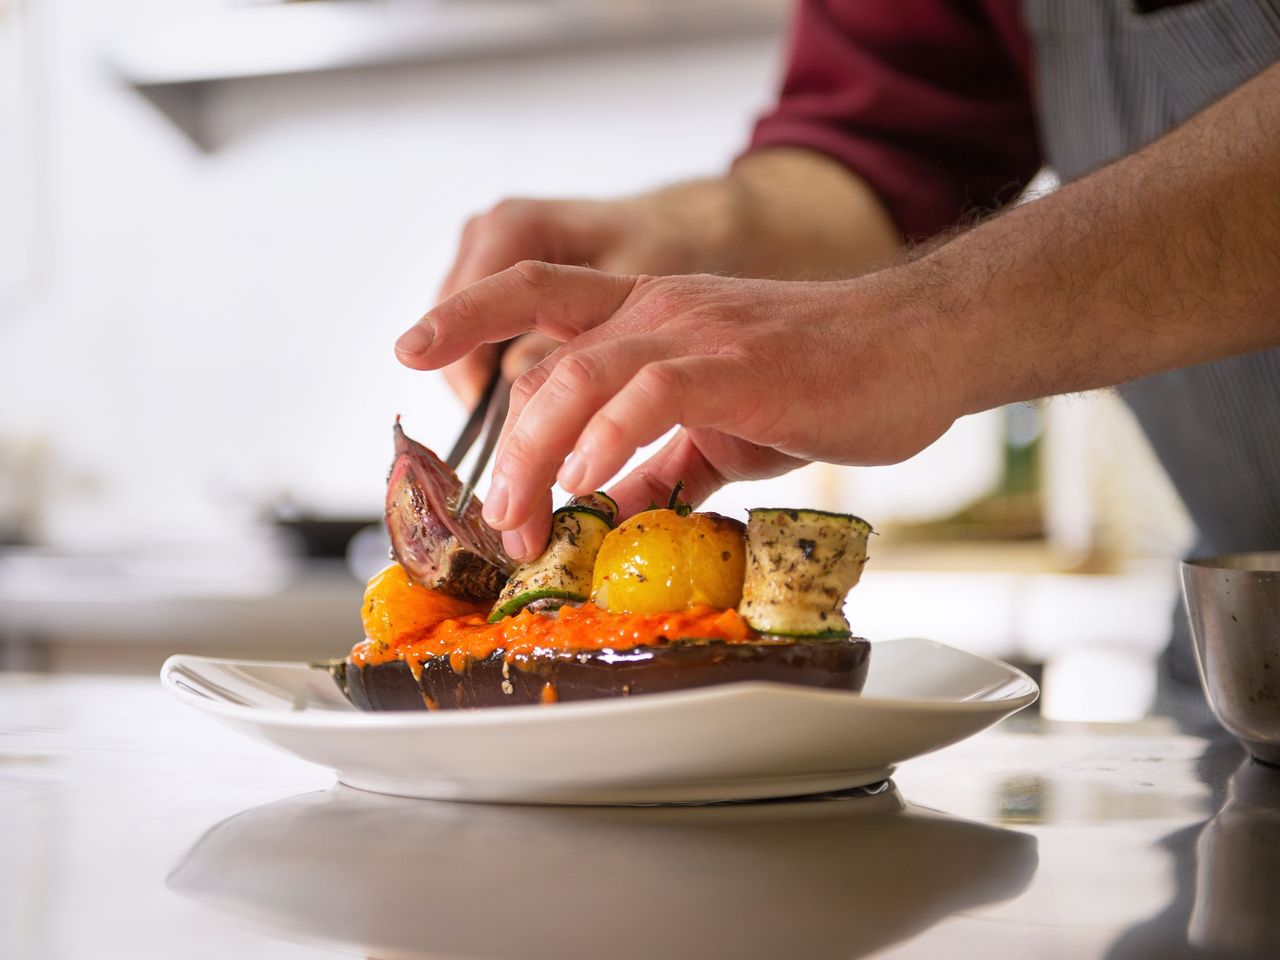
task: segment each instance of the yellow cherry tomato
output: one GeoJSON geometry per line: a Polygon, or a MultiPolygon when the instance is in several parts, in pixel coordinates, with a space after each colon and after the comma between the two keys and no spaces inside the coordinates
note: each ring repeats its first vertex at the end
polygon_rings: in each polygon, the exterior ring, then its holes
{"type": "Polygon", "coordinates": [[[596,558],[593,577],[592,602],[615,613],[648,614],[706,606],[721,609],[735,608],[740,601],[745,567],[744,526],[740,522],[712,513],[695,513],[683,516],[671,509],[654,509],[632,516],[607,535],[596,558]]]}

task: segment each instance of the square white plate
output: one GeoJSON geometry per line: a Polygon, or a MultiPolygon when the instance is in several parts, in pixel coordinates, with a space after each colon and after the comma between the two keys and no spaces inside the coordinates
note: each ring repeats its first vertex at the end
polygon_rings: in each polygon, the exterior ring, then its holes
{"type": "Polygon", "coordinates": [[[1026,674],[1006,664],[917,638],[873,643],[867,683],[862,695],[769,683],[736,684],[624,699],[462,711],[364,713],[351,706],[326,672],[304,664],[173,656],[162,667],[161,683],[185,703],[302,758],[334,769],[340,781],[361,789],[404,796],[475,801],[582,804],[700,802],[794,796],[864,785],[887,778],[899,762],[962,740],[1035,701],[1039,688],[1026,674]]]}

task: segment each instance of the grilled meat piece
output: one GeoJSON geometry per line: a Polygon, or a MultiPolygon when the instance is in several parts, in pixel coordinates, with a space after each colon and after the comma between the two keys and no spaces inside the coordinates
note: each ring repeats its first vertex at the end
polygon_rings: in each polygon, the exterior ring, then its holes
{"type": "Polygon", "coordinates": [[[406,436],[397,419],[395,426],[395,457],[388,479],[385,519],[394,556],[414,583],[471,601],[484,602],[495,600],[515,565],[502,549],[499,535],[482,520],[480,498],[472,497],[461,518],[452,516],[462,484],[454,471],[427,448],[406,436]]]}

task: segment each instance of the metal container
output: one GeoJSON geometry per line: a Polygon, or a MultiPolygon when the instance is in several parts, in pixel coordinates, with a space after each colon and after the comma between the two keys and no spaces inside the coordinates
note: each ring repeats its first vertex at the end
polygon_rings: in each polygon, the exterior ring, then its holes
{"type": "Polygon", "coordinates": [[[1225,555],[1183,562],[1181,569],[1182,586],[1202,683],[1208,700],[1217,718],[1257,760],[1280,767],[1280,552],[1225,555]]]}

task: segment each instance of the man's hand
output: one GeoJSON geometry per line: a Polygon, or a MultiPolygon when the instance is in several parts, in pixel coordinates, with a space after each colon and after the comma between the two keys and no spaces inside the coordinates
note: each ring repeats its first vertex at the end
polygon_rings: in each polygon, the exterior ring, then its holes
{"type": "Polygon", "coordinates": [[[896,462],[912,455],[941,435],[964,405],[959,392],[941,376],[934,361],[948,353],[931,326],[898,304],[912,302],[875,278],[854,282],[787,282],[733,279],[705,275],[657,278],[613,275],[581,268],[526,261],[459,292],[426,315],[416,328],[421,348],[400,358],[417,369],[443,368],[480,347],[534,331],[563,344],[516,380],[485,509],[486,520],[504,533],[504,547],[519,560],[537,555],[547,541],[553,481],[578,494],[606,484],[636,451],[678,426],[683,427],[662,450],[614,489],[624,515],[666,497],[676,480],[685,480],[688,496],[696,503],[727,481],[774,476],[813,460],[861,464],[896,462]]]}
{"type": "Polygon", "coordinates": [[[899,461],[921,450],[960,415],[1041,396],[1110,385],[1158,372],[1280,345],[1280,69],[1277,64],[1153,144],[1047,197],[1003,214],[910,263],[846,282],[779,282],[706,276],[646,278],[524,262],[456,294],[422,318],[400,358],[420,370],[444,367],[479,347],[536,330],[563,344],[518,380],[485,511],[514,557],[530,557],[543,547],[548,531],[551,481],[581,493],[606,482],[635,450],[681,425],[673,443],[616,488],[624,511],[635,509],[680,478],[698,500],[727,480],[775,475],[809,459],[860,464],[899,461]]]}
{"type": "MultiPolygon", "coordinates": [[[[881,204],[862,181],[835,161],[804,149],[775,148],[748,155],[724,176],[678,184],[635,197],[612,201],[508,199],[465,224],[455,261],[440,290],[440,302],[522,260],[589,266],[611,273],[671,275],[710,272],[781,278],[853,275],[892,255],[901,241],[881,204]]],[[[498,347],[489,343],[449,364],[443,372],[454,391],[469,408],[476,402],[498,356],[498,347]]],[[[512,344],[502,361],[511,380],[549,353],[555,342],[535,332],[512,344]]],[[[404,357],[415,354],[415,342],[410,337],[396,347],[404,357]]]]}
{"type": "MultiPolygon", "coordinates": [[[[439,299],[443,301],[471,285],[528,258],[552,263],[588,265],[613,273],[684,273],[694,258],[687,248],[688,240],[678,235],[678,225],[661,204],[648,197],[631,200],[603,201],[514,199],[502,201],[487,213],[470,219],[462,232],[457,257],[441,288],[439,299]]],[[[500,350],[497,345],[486,344],[448,365],[443,371],[452,389],[469,408],[477,401],[500,350]]],[[[511,380],[542,359],[556,346],[554,341],[535,332],[512,343],[504,357],[504,371],[511,380]]],[[[396,351],[412,355],[412,343],[398,343],[396,351]]]]}

